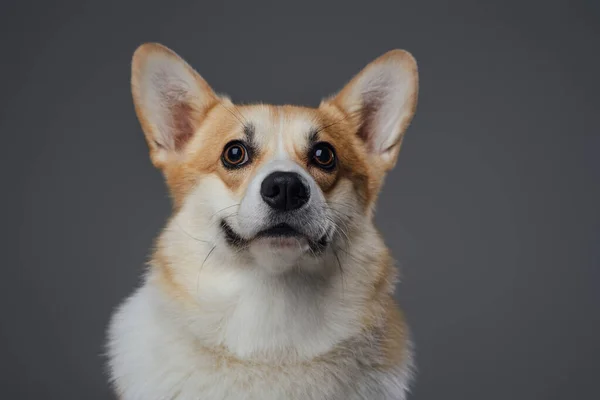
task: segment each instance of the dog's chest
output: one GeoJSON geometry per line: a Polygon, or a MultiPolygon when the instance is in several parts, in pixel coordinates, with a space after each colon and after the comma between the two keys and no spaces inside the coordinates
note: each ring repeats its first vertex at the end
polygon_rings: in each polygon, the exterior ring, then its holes
{"type": "Polygon", "coordinates": [[[206,400],[245,399],[249,400],[302,399],[358,399],[357,392],[370,393],[369,399],[383,399],[374,381],[370,388],[369,383],[358,365],[350,360],[332,360],[304,365],[283,365],[279,366],[243,364],[216,355],[195,353],[193,358],[180,353],[176,356],[164,354],[161,363],[158,358],[143,368],[144,371],[135,371],[130,382],[122,386],[124,390],[124,399],[153,399],[206,400]]]}
{"type": "Polygon", "coordinates": [[[111,327],[109,348],[111,371],[116,385],[124,400],[178,399],[183,400],[226,400],[325,399],[403,399],[406,382],[406,370],[402,367],[383,373],[375,373],[369,366],[377,357],[373,348],[362,343],[350,343],[324,356],[302,362],[290,362],[282,360],[272,360],[268,362],[242,362],[225,352],[200,346],[187,332],[159,319],[148,298],[150,294],[142,289],[129,299],[114,317],[111,327]]]}

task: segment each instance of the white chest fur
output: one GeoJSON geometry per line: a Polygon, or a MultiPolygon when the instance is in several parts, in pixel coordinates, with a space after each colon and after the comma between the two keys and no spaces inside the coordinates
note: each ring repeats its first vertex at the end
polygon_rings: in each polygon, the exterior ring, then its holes
{"type": "MultiPolygon", "coordinates": [[[[360,334],[358,325],[330,323],[335,316],[329,316],[329,324],[302,314],[307,308],[296,305],[296,315],[285,312],[289,317],[274,325],[269,321],[262,320],[260,312],[254,314],[242,307],[232,307],[220,326],[209,319],[197,321],[183,312],[176,312],[154,281],[150,279],[123,304],[114,316],[109,330],[109,354],[112,379],[123,400],[160,400],[164,399],[193,400],[215,400],[336,399],[404,400],[410,372],[410,355],[407,350],[402,363],[384,372],[371,368],[370,364],[379,357],[377,346],[377,333],[360,334]],[[262,359],[255,357],[243,358],[268,343],[259,343],[261,339],[268,342],[271,352],[262,359]],[[201,337],[212,338],[210,345],[201,337]],[[347,339],[333,343],[344,335],[347,339]],[[304,322],[294,324],[293,320],[304,322]]],[[[246,304],[251,308],[261,306],[260,299],[248,299],[240,304],[246,304]]],[[[283,315],[284,310],[264,310],[271,315],[283,315]]],[[[353,321],[343,316],[338,321],[353,321]]]]}

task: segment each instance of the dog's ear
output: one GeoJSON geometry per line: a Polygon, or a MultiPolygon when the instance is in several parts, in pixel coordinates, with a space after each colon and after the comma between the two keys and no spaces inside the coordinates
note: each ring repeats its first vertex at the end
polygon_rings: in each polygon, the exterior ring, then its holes
{"type": "Polygon", "coordinates": [[[336,96],[323,101],[338,107],[356,127],[356,133],[365,144],[368,151],[375,161],[386,170],[391,169],[395,164],[404,133],[410,122],[416,110],[418,91],[418,74],[416,61],[411,54],[403,50],[391,50],[369,64],[346,85],[336,96]]]}
{"type": "Polygon", "coordinates": [[[151,159],[154,165],[161,168],[168,162],[176,158],[196,131],[207,112],[219,99],[203,78],[181,58],[171,50],[159,44],[148,43],[142,45],[135,51],[132,62],[132,91],[136,112],[149,145],[151,159]]]}

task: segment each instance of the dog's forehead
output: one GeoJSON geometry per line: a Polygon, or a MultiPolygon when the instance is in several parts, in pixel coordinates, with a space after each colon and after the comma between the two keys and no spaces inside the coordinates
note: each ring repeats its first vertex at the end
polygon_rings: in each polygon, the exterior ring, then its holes
{"type": "Polygon", "coordinates": [[[305,146],[311,135],[318,127],[319,115],[316,109],[305,108],[293,106],[280,106],[257,105],[240,107],[240,112],[244,119],[244,122],[252,127],[253,136],[253,140],[261,149],[273,151],[281,156],[292,153],[296,150],[305,146]]]}

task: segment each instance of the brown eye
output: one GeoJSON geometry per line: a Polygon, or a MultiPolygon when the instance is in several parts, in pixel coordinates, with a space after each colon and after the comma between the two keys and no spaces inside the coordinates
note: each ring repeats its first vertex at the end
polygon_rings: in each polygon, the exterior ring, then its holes
{"type": "Polygon", "coordinates": [[[237,168],[242,166],[249,161],[248,151],[243,143],[238,141],[227,143],[221,157],[223,163],[225,167],[230,168],[237,168]]]}
{"type": "Polygon", "coordinates": [[[325,142],[321,142],[316,144],[313,148],[311,152],[311,157],[313,164],[322,169],[326,170],[330,170],[335,167],[336,161],[335,153],[331,145],[325,142]]]}

